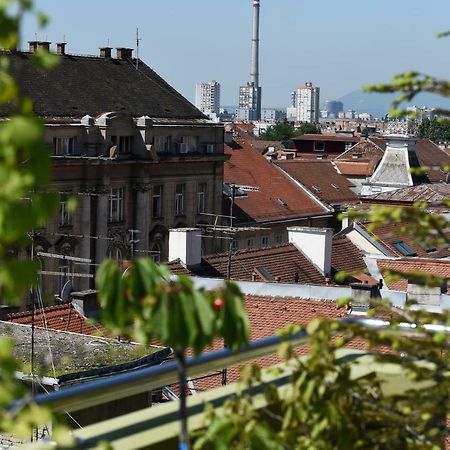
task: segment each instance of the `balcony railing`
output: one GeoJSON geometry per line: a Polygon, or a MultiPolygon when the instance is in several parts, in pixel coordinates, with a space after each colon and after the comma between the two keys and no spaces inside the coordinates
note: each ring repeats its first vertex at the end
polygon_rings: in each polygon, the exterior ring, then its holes
{"type": "MultiPolygon", "coordinates": [[[[73,432],[78,448],[94,448],[102,441],[110,441],[114,448],[131,449],[156,446],[155,448],[176,448],[176,439],[178,432],[178,402],[175,401],[131,413],[91,425],[73,432]]],[[[72,412],[156,389],[178,382],[177,361],[168,361],[159,366],[151,367],[50,393],[38,395],[35,399],[36,404],[51,406],[53,410],[61,412],[72,412]]],[[[230,366],[238,365],[276,352],[283,339],[275,335],[251,343],[236,353],[227,349],[223,349],[204,354],[187,360],[187,374],[190,378],[214,372],[230,366]]],[[[189,430],[199,429],[204,425],[203,410],[205,403],[212,403],[218,412],[226,400],[236,392],[236,384],[230,384],[188,398],[189,430]]],[[[340,320],[346,323],[353,323],[363,327],[418,339],[428,337],[423,332],[419,331],[415,325],[407,323],[391,328],[389,322],[377,319],[347,317],[340,320]]],[[[376,367],[381,374],[384,366],[375,362],[373,357],[362,351],[344,349],[337,352],[340,361],[359,360],[360,364],[352,365],[352,377],[356,379],[365,375],[376,367]]],[[[264,394],[265,384],[274,383],[282,394],[290,384],[289,370],[277,375],[265,375],[261,384],[250,388],[249,392],[254,398],[254,403],[260,407],[266,406],[264,394]]],[[[400,370],[394,372],[391,367],[385,374],[388,380],[386,385],[391,391],[395,389],[403,391],[412,387],[400,370]]],[[[24,447],[31,449],[57,449],[56,443],[50,440],[43,440],[24,447]]],[[[445,333],[450,336],[450,327],[436,324],[422,326],[427,333],[445,333]]],[[[293,345],[298,346],[306,344],[308,336],[304,330],[289,337],[293,345]]],[[[29,400],[25,399],[16,402],[11,408],[16,408],[29,400]]]]}

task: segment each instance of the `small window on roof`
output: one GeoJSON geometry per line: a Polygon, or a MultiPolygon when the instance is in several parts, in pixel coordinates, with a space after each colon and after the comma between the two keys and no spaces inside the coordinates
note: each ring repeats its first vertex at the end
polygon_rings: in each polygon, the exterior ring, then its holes
{"type": "Polygon", "coordinates": [[[340,187],[333,183],[331,183],[331,186],[337,190],[340,190],[340,187]]]}
{"type": "Polygon", "coordinates": [[[394,242],[393,245],[402,255],[407,256],[417,256],[417,253],[403,241],[397,241],[399,242],[394,242]]]}
{"type": "Polygon", "coordinates": [[[318,192],[321,192],[320,188],[314,185],[310,186],[313,187],[311,188],[318,192]]]}

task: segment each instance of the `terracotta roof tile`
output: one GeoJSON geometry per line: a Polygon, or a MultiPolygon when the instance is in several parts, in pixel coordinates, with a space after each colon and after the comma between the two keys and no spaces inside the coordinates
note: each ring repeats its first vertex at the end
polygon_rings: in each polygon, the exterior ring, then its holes
{"type": "Polygon", "coordinates": [[[398,242],[403,242],[409,246],[419,257],[438,258],[442,258],[450,256],[450,250],[448,246],[432,251],[428,251],[416,242],[408,231],[402,231],[402,227],[407,227],[407,223],[396,223],[394,224],[390,223],[378,225],[376,229],[371,233],[368,229],[369,223],[360,223],[359,225],[367,232],[373,236],[395,256],[405,256],[393,245],[398,242]]]}
{"type": "MultiPolygon", "coordinates": [[[[409,273],[422,272],[422,273],[446,279],[450,279],[450,260],[435,260],[419,258],[401,258],[397,259],[377,259],[377,265],[381,271],[388,270],[403,273],[409,273]]],[[[407,291],[408,280],[406,278],[394,281],[388,284],[388,287],[393,290],[407,291]]]]}
{"type": "MultiPolygon", "coordinates": [[[[231,278],[235,280],[246,281],[252,280],[255,269],[265,269],[260,272],[266,272],[274,278],[279,277],[279,282],[289,283],[293,283],[298,273],[298,283],[309,284],[325,284],[325,278],[313,264],[292,244],[285,244],[277,246],[248,250],[244,250],[233,253],[232,257],[231,272],[231,278]]],[[[191,274],[201,276],[223,278],[227,277],[228,253],[222,253],[213,255],[205,256],[200,267],[191,270],[191,274]]],[[[172,271],[176,273],[186,273],[187,269],[177,260],[168,264],[172,271]]],[[[262,278],[256,274],[256,280],[261,282],[262,278]]]]}
{"type": "Polygon", "coordinates": [[[331,141],[348,142],[352,142],[357,143],[361,139],[357,136],[349,136],[330,134],[305,134],[292,138],[292,140],[299,141],[331,141]]]}
{"type": "Polygon", "coordinates": [[[344,235],[333,239],[332,252],[332,266],[335,271],[344,271],[348,273],[364,273],[368,271],[364,259],[364,253],[356,246],[344,235]]]}
{"type": "Polygon", "coordinates": [[[225,153],[231,157],[224,165],[224,182],[259,187],[258,192],[247,192],[245,197],[236,197],[234,214],[237,218],[237,223],[247,223],[289,219],[297,217],[305,217],[326,214],[327,210],[303,191],[280,170],[259,153],[250,145],[242,140],[238,140],[239,147],[234,149],[225,145],[225,153]]]}
{"type": "Polygon", "coordinates": [[[357,196],[350,188],[354,185],[337,172],[330,161],[322,160],[293,160],[289,161],[278,161],[276,164],[304,186],[314,195],[323,201],[333,204],[357,200],[357,196]]]}
{"type": "MultiPolygon", "coordinates": [[[[46,327],[50,329],[83,334],[103,334],[104,330],[98,324],[94,324],[77,312],[71,304],[64,304],[60,305],[52,306],[42,309],[37,309],[35,312],[34,322],[36,327],[46,327]]],[[[26,311],[9,315],[7,320],[15,323],[28,325],[32,324],[32,311],[26,311]]]]}

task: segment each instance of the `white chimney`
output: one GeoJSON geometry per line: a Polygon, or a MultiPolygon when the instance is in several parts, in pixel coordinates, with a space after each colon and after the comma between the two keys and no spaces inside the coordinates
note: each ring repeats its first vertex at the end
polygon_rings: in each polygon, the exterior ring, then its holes
{"type": "Polygon", "coordinates": [[[179,259],[186,267],[199,265],[201,262],[201,229],[197,228],[178,228],[169,230],[169,261],[171,261],[179,259]]]}
{"type": "Polygon", "coordinates": [[[288,227],[289,242],[295,245],[325,276],[330,276],[331,272],[331,264],[332,244],[333,230],[329,228],[303,227],[288,227]]]}

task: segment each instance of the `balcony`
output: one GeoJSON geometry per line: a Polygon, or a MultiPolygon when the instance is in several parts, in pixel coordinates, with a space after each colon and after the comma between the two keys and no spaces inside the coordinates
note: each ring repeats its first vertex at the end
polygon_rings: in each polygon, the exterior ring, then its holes
{"type": "MultiPolygon", "coordinates": [[[[110,441],[112,448],[129,449],[145,448],[158,449],[177,449],[178,423],[178,401],[172,401],[155,407],[148,408],[88,426],[73,432],[78,448],[94,448],[102,441],[110,441]]],[[[159,388],[178,382],[176,362],[171,361],[158,366],[138,370],[45,395],[40,395],[35,399],[38,404],[51,406],[58,412],[72,412],[159,388]]],[[[422,389],[432,381],[417,383],[407,378],[405,368],[393,363],[379,363],[373,354],[356,350],[342,349],[337,351],[337,363],[350,364],[351,380],[362,379],[376,373],[383,382],[382,387],[384,395],[389,396],[403,393],[412,389],[422,389]]],[[[224,349],[205,354],[187,361],[187,377],[193,377],[210,373],[232,365],[240,364],[275,353],[282,342],[281,338],[273,336],[253,342],[236,354],[224,349]]],[[[203,410],[206,402],[212,404],[219,415],[225,401],[236,394],[237,384],[230,384],[196,395],[188,396],[189,432],[202,429],[204,422],[203,410]]],[[[265,371],[259,384],[247,388],[246,392],[252,396],[257,409],[270,407],[263,389],[270,384],[275,385],[280,397],[289,395],[292,388],[290,377],[291,369],[288,362],[278,365],[278,371],[265,371]]],[[[421,336],[414,325],[404,323],[395,329],[389,327],[389,323],[378,319],[356,318],[347,318],[342,320],[367,328],[419,338],[421,336]]],[[[26,449],[53,449],[58,448],[56,444],[49,440],[27,445],[26,449]]],[[[293,345],[302,346],[307,342],[307,332],[300,332],[290,337],[293,345]]],[[[437,325],[425,325],[425,330],[433,332],[450,334],[450,328],[437,325]]]]}

